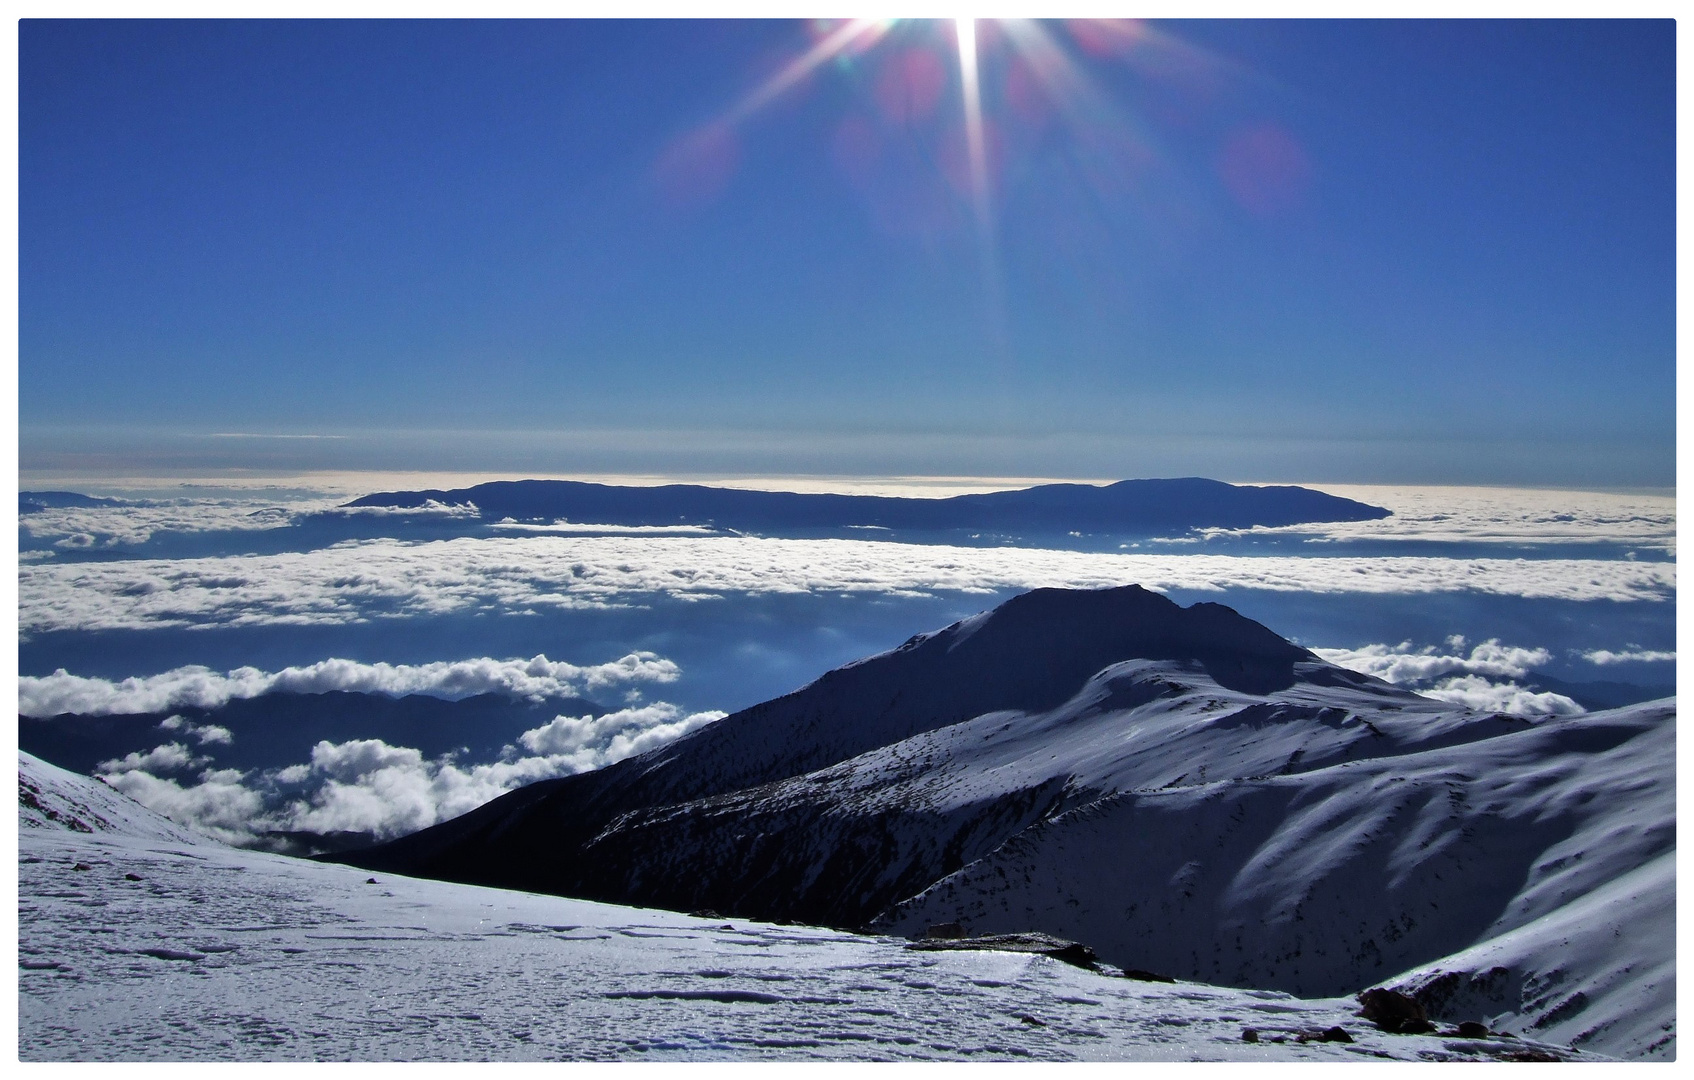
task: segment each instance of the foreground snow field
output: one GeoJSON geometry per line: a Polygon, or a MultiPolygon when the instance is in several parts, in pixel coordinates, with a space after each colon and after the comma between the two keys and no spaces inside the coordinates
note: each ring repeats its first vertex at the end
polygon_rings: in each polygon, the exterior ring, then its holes
{"type": "Polygon", "coordinates": [[[1001,952],[918,952],[897,939],[643,909],[386,875],[225,847],[166,821],[97,782],[20,754],[19,1047],[24,1060],[1002,1059],[1469,1059],[1519,1056],[1598,1057],[1520,1039],[1387,1035],[1357,1017],[1352,999],[1302,1000],[1279,992],[1140,982],[1043,957],[1001,952]],[[1352,1043],[1296,1040],[1335,1026],[1346,1029],[1352,1043]]]}

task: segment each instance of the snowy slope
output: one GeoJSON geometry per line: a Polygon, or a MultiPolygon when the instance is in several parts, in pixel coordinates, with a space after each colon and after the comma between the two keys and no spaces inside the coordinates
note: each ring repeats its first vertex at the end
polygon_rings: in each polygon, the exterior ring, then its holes
{"type": "Polygon", "coordinates": [[[1386,1035],[1357,1019],[1350,999],[1304,1001],[1279,992],[1140,982],[1015,952],[914,952],[899,939],[673,913],[383,875],[234,848],[192,836],[96,783],[20,754],[20,790],[52,796],[57,819],[20,806],[19,1055],[23,1060],[681,1060],[744,1059],[961,1060],[1357,1060],[1365,1057],[1440,1060],[1522,1056],[1589,1057],[1530,1040],[1386,1035]],[[1340,1025],[1354,1042],[1297,1041],[1340,1025]],[[66,811],[107,824],[87,833],[69,824],[66,811]]]}
{"type": "Polygon", "coordinates": [[[129,838],[189,844],[208,841],[205,835],[169,820],[91,777],[75,774],[26,753],[19,752],[19,832],[26,836],[34,830],[120,835],[129,838]]]}
{"type": "Polygon", "coordinates": [[[1484,971],[1503,964],[1516,972],[1484,1010],[1508,1030],[1524,1032],[1553,1012],[1561,1035],[1623,1056],[1642,1053],[1666,1038],[1673,1015],[1674,732],[1671,706],[1657,705],[1555,721],[1472,743],[1274,777],[1121,793],[1044,821],[895,909],[880,925],[910,934],[933,922],[960,920],[974,933],[1032,927],[1090,943],[1108,960],[1223,983],[1328,995],[1388,981],[1419,986],[1438,971],[1484,971]],[[1606,911],[1609,929],[1577,948],[1565,939],[1606,911]],[[1598,1009],[1595,984],[1618,990],[1621,979],[1635,996],[1598,1009]],[[1391,978],[1401,970],[1462,949],[1415,980],[1391,978]],[[1641,911],[1620,919],[1618,889],[1641,911]]]}
{"type": "Polygon", "coordinates": [[[1675,1050],[1675,855],[1673,851],[1529,923],[1390,981],[1389,985],[1419,999],[1436,1018],[1503,1016],[1495,1027],[1624,1056],[1671,1060],[1675,1050]]]}
{"type": "MultiPolygon", "coordinates": [[[[1086,942],[1108,962],[1218,983],[1326,996],[1359,990],[1534,923],[1674,851],[1674,703],[1536,721],[1456,708],[1329,665],[1221,605],[1179,606],[1134,587],[1081,593],[1045,589],[825,676],[803,690],[721,721],[660,751],[590,774],[528,787],[447,824],[348,858],[364,866],[684,910],[702,909],[920,935],[928,924],[959,921],[974,933],[1039,930],[1086,942]]],[[[1663,1038],[1670,1013],[1648,1002],[1638,1024],[1589,1010],[1595,995],[1546,1002],[1533,978],[1530,992],[1491,1011],[1520,1026],[1551,1015],[1598,1048],[1641,1054],[1663,1038]]],[[[1639,920],[1624,933],[1623,960],[1646,973],[1670,947],[1665,923],[1639,920]]],[[[1600,978],[1618,965],[1594,952],[1560,968],[1563,982],[1600,978]]]]}

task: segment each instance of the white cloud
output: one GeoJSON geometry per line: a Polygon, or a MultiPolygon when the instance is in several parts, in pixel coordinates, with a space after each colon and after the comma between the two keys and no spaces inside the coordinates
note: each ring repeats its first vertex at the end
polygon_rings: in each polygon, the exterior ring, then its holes
{"type": "Polygon", "coordinates": [[[1421,695],[1479,710],[1517,715],[1562,715],[1583,713],[1584,709],[1569,697],[1549,692],[1537,692],[1521,687],[1511,680],[1520,679],[1552,658],[1546,649],[1502,645],[1496,638],[1476,644],[1467,654],[1460,652],[1465,644],[1463,636],[1453,635],[1444,642],[1454,653],[1441,653],[1433,646],[1415,648],[1409,640],[1396,646],[1374,644],[1354,649],[1316,648],[1310,651],[1331,663],[1412,689],[1421,695]]]}
{"type": "Polygon", "coordinates": [[[87,548],[144,543],[157,532],[260,531],[290,526],[302,514],[333,509],[335,501],[322,498],[300,501],[287,507],[253,499],[183,499],[125,502],[89,507],[52,507],[19,516],[19,527],[37,540],[54,539],[55,546],[66,548],[87,548]]]}
{"type": "Polygon", "coordinates": [[[684,716],[676,706],[661,702],[593,717],[557,716],[547,725],[524,732],[518,741],[532,754],[552,759],[567,759],[575,766],[572,771],[585,771],[645,752],[722,717],[722,712],[703,712],[684,716]]]}
{"type": "Polygon", "coordinates": [[[232,733],[225,727],[213,724],[197,725],[179,715],[171,715],[157,725],[164,730],[178,732],[195,738],[203,745],[209,744],[230,745],[233,741],[232,733]]]}
{"type": "Polygon", "coordinates": [[[407,517],[428,516],[452,519],[477,518],[481,510],[473,503],[449,504],[433,499],[429,499],[419,506],[335,506],[323,509],[322,513],[345,516],[407,517]]]}
{"type": "Polygon", "coordinates": [[[1549,692],[1537,693],[1508,682],[1493,682],[1477,674],[1450,677],[1431,687],[1417,690],[1421,695],[1465,706],[1479,711],[1494,712],[1523,716],[1536,715],[1577,715],[1586,711],[1569,697],[1549,692]]]}
{"type": "MultiPolygon", "coordinates": [[[[1416,650],[1409,641],[1397,645],[1373,644],[1356,649],[1313,649],[1314,654],[1331,663],[1398,684],[1416,684],[1453,672],[1521,678],[1535,667],[1547,664],[1551,654],[1545,649],[1504,646],[1495,638],[1476,645],[1467,655],[1440,654],[1432,645],[1416,650]]],[[[1449,647],[1463,648],[1464,638],[1456,636],[1448,639],[1449,647]]]]}
{"type": "Polygon", "coordinates": [[[204,771],[199,783],[187,786],[155,774],[203,765],[178,743],[101,765],[101,771],[113,786],[165,815],[234,843],[261,843],[265,831],[366,832],[389,838],[456,817],[508,791],[533,782],[592,770],[658,747],[724,716],[715,711],[687,714],[666,702],[598,717],[561,717],[520,737],[528,756],[509,746],[499,760],[466,765],[451,754],[428,760],[419,750],[372,739],[317,743],[309,761],[251,778],[236,770],[204,771]]]}
{"type": "Polygon", "coordinates": [[[27,717],[51,716],[69,712],[98,715],[156,712],[185,707],[216,708],[233,699],[250,698],[271,692],[316,693],[350,691],[400,696],[418,694],[454,700],[489,692],[528,701],[578,696],[634,683],[669,683],[681,673],[676,663],[647,652],[634,652],[606,664],[580,666],[538,655],[528,660],[483,658],[416,665],[369,664],[336,658],[272,673],[247,666],[223,674],[195,664],[152,676],[132,677],[118,682],[72,675],[62,668],[48,676],[19,678],[19,712],[27,717]]]}
{"type": "Polygon", "coordinates": [[[1676,658],[1676,651],[1643,650],[1637,647],[1632,647],[1623,651],[1597,650],[1582,653],[1583,658],[1596,665],[1636,662],[1674,662],[1676,658]]]}
{"type": "Polygon", "coordinates": [[[1460,592],[1569,600],[1666,601],[1675,593],[1675,564],[1648,561],[1163,555],[913,545],[861,540],[795,540],[737,537],[532,537],[459,538],[419,543],[385,539],[342,543],[318,551],[196,559],[33,564],[19,567],[19,628],[24,632],[282,624],[347,624],[381,618],[625,606],[661,595],[698,601],[730,594],[833,592],[906,596],[1053,587],[1092,588],[1138,583],[1155,590],[1261,589],[1282,592],[1393,594],[1460,592]]]}
{"type": "Polygon", "coordinates": [[[1335,495],[1381,506],[1394,512],[1389,518],[1360,522],[1323,523],[1238,530],[1201,530],[1210,535],[1278,534],[1310,537],[1323,541],[1374,539],[1464,543],[1613,544],[1638,546],[1644,550],[1675,551],[1675,498],[1667,496],[1514,488],[1308,485],[1335,495]]]}
{"type": "Polygon", "coordinates": [[[104,774],[132,771],[163,772],[176,772],[206,764],[211,759],[197,756],[181,743],[174,742],[160,745],[145,754],[131,752],[123,758],[105,761],[98,764],[95,771],[104,774]]]}
{"type": "Polygon", "coordinates": [[[712,527],[703,525],[646,525],[640,526],[573,523],[561,519],[550,524],[522,523],[508,519],[486,526],[495,530],[539,534],[557,534],[689,536],[712,535],[719,531],[712,527]]]}
{"type": "Polygon", "coordinates": [[[186,787],[169,778],[161,778],[145,770],[111,772],[104,777],[112,787],[172,820],[195,827],[225,842],[237,844],[253,844],[256,833],[268,828],[263,795],[243,785],[244,774],[237,770],[209,770],[200,774],[198,783],[186,787]]]}

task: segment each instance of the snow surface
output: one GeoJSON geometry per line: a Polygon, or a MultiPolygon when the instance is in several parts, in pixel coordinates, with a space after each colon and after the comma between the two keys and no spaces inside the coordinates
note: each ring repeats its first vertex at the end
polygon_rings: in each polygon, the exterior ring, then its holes
{"type": "Polygon", "coordinates": [[[20,804],[19,1045],[22,1060],[331,1060],[1094,1059],[1098,1060],[1475,1059],[1533,1052],[1580,1060],[1597,1056],[1523,1039],[1385,1035],[1354,1016],[1350,999],[1301,1000],[1279,992],[1140,982],[1015,952],[913,952],[899,939],[684,914],[383,875],[223,846],[190,833],[99,784],[20,753],[20,804]],[[1297,1042],[1297,1037],[1336,1025],[1349,1031],[1353,1043],[1297,1042]],[[1259,1043],[1242,1041],[1245,1027],[1259,1032],[1259,1043]]]}

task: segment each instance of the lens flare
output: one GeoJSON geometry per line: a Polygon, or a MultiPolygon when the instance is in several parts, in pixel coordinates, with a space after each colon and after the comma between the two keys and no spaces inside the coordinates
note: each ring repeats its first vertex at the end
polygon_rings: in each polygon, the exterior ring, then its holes
{"type": "MultiPolygon", "coordinates": [[[[831,157],[878,227],[931,239],[974,226],[991,308],[997,304],[999,219],[1023,190],[1047,208],[1054,204],[1032,185],[1060,177],[1080,184],[1093,199],[1076,205],[1137,210],[1149,218],[1171,219],[1172,185],[1154,183],[1175,168],[1173,156],[1161,153],[1135,102],[1150,97],[1168,123],[1172,101],[1201,112],[1244,75],[1232,64],[1140,21],[987,19],[905,20],[809,20],[805,47],[728,108],[669,146],[657,169],[663,190],[679,203],[710,202],[727,188],[740,161],[739,129],[763,110],[824,70],[860,101],[827,124],[831,157]],[[1103,64],[1133,72],[1135,81],[1095,82],[1103,64]],[[954,62],[959,99],[952,104],[954,62]]],[[[1278,213],[1296,202],[1310,170],[1297,145],[1258,132],[1224,147],[1210,179],[1254,213],[1278,213]]]]}
{"type": "Polygon", "coordinates": [[[990,214],[987,159],[984,135],[975,18],[958,18],[955,23],[963,97],[965,126],[972,192],[979,228],[986,236],[990,229],[990,214]]]}

